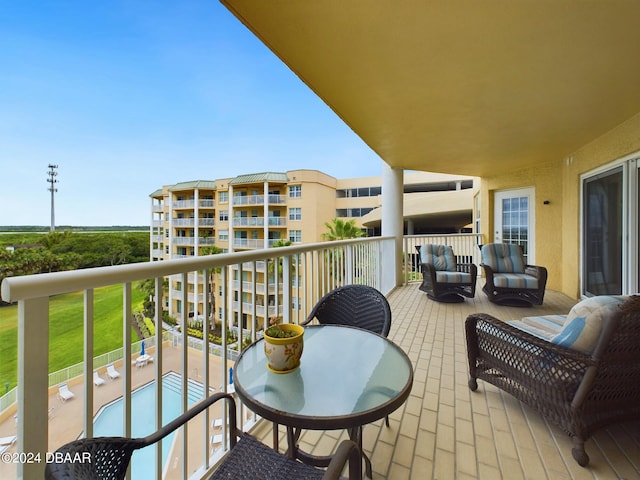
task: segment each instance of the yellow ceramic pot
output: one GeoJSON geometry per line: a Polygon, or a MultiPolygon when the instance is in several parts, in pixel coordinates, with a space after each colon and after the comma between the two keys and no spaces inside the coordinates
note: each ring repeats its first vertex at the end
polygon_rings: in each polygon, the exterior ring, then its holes
{"type": "Polygon", "coordinates": [[[264,335],[264,350],[268,363],[268,368],[275,373],[288,373],[295,370],[300,364],[300,360],[303,350],[303,341],[304,327],[294,324],[280,324],[275,327],[285,332],[290,332],[294,335],[282,338],[268,335],[269,328],[264,335]]]}

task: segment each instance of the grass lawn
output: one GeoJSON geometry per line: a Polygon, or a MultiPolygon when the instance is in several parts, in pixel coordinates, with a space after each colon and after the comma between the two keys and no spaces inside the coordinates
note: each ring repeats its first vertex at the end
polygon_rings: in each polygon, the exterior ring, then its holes
{"type": "MultiPolygon", "coordinates": [[[[78,292],[54,297],[50,299],[50,313],[49,336],[50,342],[49,371],[53,372],[83,361],[83,292],[78,292]]],[[[97,289],[94,293],[94,357],[122,346],[123,330],[122,320],[123,290],[121,284],[97,289]]],[[[6,381],[10,383],[10,389],[16,385],[18,356],[17,349],[17,326],[18,310],[17,305],[0,308],[0,395],[4,394],[6,381]]],[[[132,288],[132,310],[140,309],[145,293],[134,286],[132,288]]],[[[132,329],[132,339],[138,339],[132,329]]]]}

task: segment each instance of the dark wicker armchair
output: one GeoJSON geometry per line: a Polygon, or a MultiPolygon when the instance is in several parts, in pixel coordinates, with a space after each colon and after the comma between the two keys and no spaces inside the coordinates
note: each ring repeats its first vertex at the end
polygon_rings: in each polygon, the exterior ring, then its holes
{"type": "Polygon", "coordinates": [[[459,303],[464,301],[464,297],[475,298],[477,267],[474,263],[458,263],[454,254],[453,250],[450,246],[431,244],[426,245],[416,246],[420,260],[420,269],[423,276],[423,281],[419,288],[422,291],[426,292],[428,297],[433,300],[446,303],[459,303]]]}
{"type": "Polygon", "coordinates": [[[547,270],[544,266],[526,265],[520,245],[501,243],[484,244],[481,250],[482,262],[481,267],[483,267],[486,281],[483,290],[491,302],[504,305],[517,306],[541,305],[543,301],[547,279],[547,270]]]}
{"type": "Polygon", "coordinates": [[[339,479],[348,461],[349,465],[349,478],[357,479],[361,478],[361,459],[359,450],[356,444],[349,440],[344,440],[339,446],[327,470],[319,469],[290,458],[268,447],[249,435],[237,430],[235,401],[230,394],[217,393],[202,401],[155,433],[143,438],[105,437],[82,439],[64,445],[56,451],[68,455],[72,458],[77,454],[90,453],[91,463],[47,463],[44,476],[48,480],[124,480],[133,451],[155,443],[175,430],[219,400],[224,399],[228,406],[230,451],[208,480],[235,479],[270,479],[274,480],[325,479],[339,479]]]}
{"type": "MultiPolygon", "coordinates": [[[[603,315],[601,309],[594,309],[602,328],[594,334],[592,346],[584,351],[562,345],[568,339],[575,339],[575,335],[558,335],[549,340],[530,333],[515,325],[522,321],[506,323],[486,314],[471,314],[466,321],[466,331],[471,391],[478,389],[477,378],[486,381],[509,393],[538,411],[552,423],[556,424],[573,439],[572,455],[579,465],[586,466],[590,460],[583,445],[594,432],[612,424],[640,419],[640,296],[634,296],[617,305],[610,304],[609,314],[603,315]]],[[[559,316],[523,318],[524,324],[533,325],[536,318],[546,320],[546,326],[559,316]]],[[[578,318],[577,325],[585,321],[586,317],[578,318]]],[[[561,328],[572,328],[571,323],[561,328]]]]}
{"type": "Polygon", "coordinates": [[[354,326],[368,330],[386,337],[390,331],[391,323],[391,309],[385,296],[375,288],[364,285],[357,285],[353,284],[336,288],[322,297],[315,306],[303,324],[305,325],[316,319],[321,324],[333,324],[354,326]]]}

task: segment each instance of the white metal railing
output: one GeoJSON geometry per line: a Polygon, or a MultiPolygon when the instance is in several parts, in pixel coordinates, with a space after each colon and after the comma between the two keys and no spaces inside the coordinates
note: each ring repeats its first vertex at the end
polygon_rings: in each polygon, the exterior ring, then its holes
{"type": "Polygon", "coordinates": [[[237,227],[256,226],[260,227],[264,226],[264,217],[248,217],[236,216],[238,217],[233,217],[232,222],[232,226],[237,227]]]}
{"type": "Polygon", "coordinates": [[[187,209],[194,208],[195,204],[195,200],[191,199],[192,200],[179,200],[172,202],[172,207],[175,209],[187,209]]]}
{"type": "MultiPolygon", "coordinates": [[[[153,262],[7,278],[2,282],[2,299],[8,302],[18,302],[18,452],[45,452],[60,445],[48,445],[48,430],[57,424],[48,422],[49,298],[55,295],[80,291],[84,292],[84,358],[81,371],[85,404],[75,404],[83,426],[77,425],[78,433],[84,431],[88,437],[93,435],[93,393],[92,372],[100,362],[93,358],[94,296],[98,287],[122,284],[123,294],[122,320],[123,342],[121,351],[123,362],[121,369],[124,436],[131,436],[132,413],[132,356],[136,352],[131,343],[132,295],[133,282],[153,279],[155,286],[155,318],[163,318],[163,279],[177,275],[185,288],[194,272],[202,272],[202,292],[223,290],[222,296],[216,295],[216,312],[211,312],[209,301],[197,306],[203,318],[218,317],[218,308],[222,313],[222,325],[235,327],[236,319],[248,319],[245,326],[248,338],[257,339],[261,330],[255,304],[239,302],[236,311],[232,305],[233,298],[254,298],[258,280],[265,277],[256,273],[258,263],[264,264],[270,283],[272,276],[276,290],[273,296],[276,311],[281,311],[283,321],[297,323],[303,320],[320,297],[335,287],[350,283],[368,284],[388,294],[395,285],[395,241],[391,236],[312,244],[153,262]],[[231,286],[232,274],[244,280],[239,285],[231,286]],[[212,270],[217,278],[214,290],[209,284],[212,270]]],[[[189,361],[189,345],[193,345],[185,329],[178,335],[182,380],[182,411],[187,409],[187,381],[194,364],[201,369],[204,391],[209,391],[209,374],[217,367],[223,385],[229,384],[227,367],[241,347],[242,341],[233,346],[227,343],[226,328],[222,328],[221,361],[212,362],[211,355],[205,355],[197,362],[189,361]]],[[[163,332],[157,327],[155,338],[156,347],[154,367],[156,403],[155,428],[162,426],[162,407],[161,380],[163,373],[163,332]]],[[[19,479],[43,478],[44,464],[18,464],[19,479]]],[[[155,465],[149,465],[149,478],[161,479],[161,445],[157,445],[155,465]]],[[[204,453],[202,459],[203,471],[209,470],[213,462],[208,445],[202,445],[204,453]]],[[[209,322],[204,322],[202,351],[209,351],[209,322]]],[[[189,289],[176,292],[183,307],[188,305],[189,289]]],[[[203,426],[206,435],[197,441],[206,442],[210,421],[204,412],[203,426]]],[[[181,441],[181,450],[187,455],[191,438],[185,435],[181,441]]],[[[188,308],[183,308],[178,321],[184,325],[188,322],[188,308]]],[[[188,478],[187,465],[182,461],[182,479],[188,478]]]]}
{"type": "Polygon", "coordinates": [[[413,280],[421,280],[419,254],[415,247],[426,244],[439,244],[451,246],[456,256],[456,260],[460,263],[471,263],[480,264],[480,246],[483,240],[482,234],[444,234],[440,235],[404,235],[403,244],[404,282],[406,283],[413,280]]]}
{"type": "MultiPolygon", "coordinates": [[[[238,195],[233,197],[233,202],[234,206],[257,205],[264,205],[265,201],[265,195],[250,195],[242,196],[238,195]]],[[[287,196],[283,195],[271,194],[267,196],[267,200],[268,204],[285,204],[287,201],[287,196]]]]}
{"type": "Polygon", "coordinates": [[[193,218],[173,218],[172,221],[174,227],[191,227],[195,226],[195,218],[191,217],[193,218]]]}

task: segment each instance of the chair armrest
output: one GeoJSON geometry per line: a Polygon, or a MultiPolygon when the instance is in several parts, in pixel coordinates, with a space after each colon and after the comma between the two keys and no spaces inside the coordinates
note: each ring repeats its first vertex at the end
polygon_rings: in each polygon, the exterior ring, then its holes
{"type": "Polygon", "coordinates": [[[460,263],[456,265],[456,270],[459,272],[467,273],[471,274],[474,279],[477,275],[477,267],[475,264],[471,263],[460,263]]]}
{"type": "Polygon", "coordinates": [[[341,442],[332,458],[328,467],[323,476],[323,480],[338,480],[341,478],[341,474],[348,461],[349,463],[349,479],[358,479],[362,478],[361,465],[361,456],[360,451],[356,443],[350,440],[345,440],[341,442]]]}
{"type": "Polygon", "coordinates": [[[546,267],[542,266],[530,265],[526,265],[525,268],[525,273],[529,275],[533,276],[539,279],[540,280],[544,279],[546,282],[547,275],[547,271],[546,267]]]}
{"type": "Polygon", "coordinates": [[[185,424],[194,417],[218,401],[223,399],[227,401],[228,406],[230,431],[230,448],[233,448],[237,442],[237,437],[243,433],[237,429],[236,417],[236,405],[232,395],[227,393],[219,392],[206,398],[181,415],[177,417],[159,430],[141,439],[142,446],[147,446],[157,442],[171,433],[178,428],[185,424]]]}

